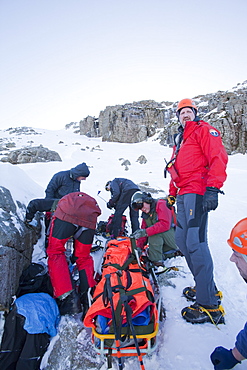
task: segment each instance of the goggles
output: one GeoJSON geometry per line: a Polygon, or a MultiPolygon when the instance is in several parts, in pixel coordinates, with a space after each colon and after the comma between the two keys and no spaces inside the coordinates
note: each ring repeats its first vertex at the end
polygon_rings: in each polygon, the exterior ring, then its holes
{"type": "Polygon", "coordinates": [[[105,190],[108,191],[110,191],[110,182],[107,182],[105,186],[105,190]]]}
{"type": "Polygon", "coordinates": [[[132,203],[132,208],[137,211],[137,210],[141,210],[143,207],[143,200],[139,199],[141,200],[137,200],[132,203]]]}

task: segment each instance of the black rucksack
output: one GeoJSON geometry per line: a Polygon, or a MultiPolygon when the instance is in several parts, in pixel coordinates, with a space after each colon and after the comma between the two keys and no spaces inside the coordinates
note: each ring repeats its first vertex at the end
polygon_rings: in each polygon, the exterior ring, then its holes
{"type": "MultiPolygon", "coordinates": [[[[113,213],[112,215],[110,215],[107,221],[100,221],[97,226],[96,233],[101,235],[106,236],[106,234],[111,234],[111,230],[112,222],[114,215],[113,213]]],[[[127,220],[127,219],[125,215],[122,215],[121,227],[120,228],[119,235],[117,236],[127,236],[126,224],[127,220]]]]}
{"type": "Polygon", "coordinates": [[[25,294],[30,293],[47,293],[53,297],[53,290],[47,268],[44,264],[32,263],[23,271],[19,281],[19,286],[16,295],[17,298],[25,294]]]}

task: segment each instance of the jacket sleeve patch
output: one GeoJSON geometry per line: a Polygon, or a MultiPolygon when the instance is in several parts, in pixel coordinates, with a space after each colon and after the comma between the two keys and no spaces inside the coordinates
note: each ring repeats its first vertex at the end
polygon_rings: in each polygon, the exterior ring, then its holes
{"type": "Polygon", "coordinates": [[[219,136],[219,133],[214,129],[210,129],[209,132],[212,136],[217,137],[219,136]]]}

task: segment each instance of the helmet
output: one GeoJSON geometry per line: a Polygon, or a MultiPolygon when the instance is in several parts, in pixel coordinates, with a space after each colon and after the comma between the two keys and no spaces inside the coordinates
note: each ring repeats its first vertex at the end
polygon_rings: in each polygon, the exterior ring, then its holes
{"type": "Polygon", "coordinates": [[[231,248],[236,251],[242,254],[247,255],[247,218],[243,218],[245,219],[240,220],[233,228],[231,232],[230,237],[227,241],[231,248]]]}
{"type": "Polygon", "coordinates": [[[111,181],[107,181],[106,186],[105,184],[105,189],[106,191],[110,191],[110,187],[111,181]]]}
{"type": "Polygon", "coordinates": [[[144,202],[150,204],[151,204],[153,199],[150,193],[143,192],[137,191],[138,192],[134,193],[131,199],[131,207],[135,210],[137,211],[143,208],[143,204],[144,202]]]}
{"type": "Polygon", "coordinates": [[[198,109],[194,101],[191,99],[185,98],[187,99],[182,99],[178,104],[176,112],[177,116],[179,116],[179,113],[181,109],[187,107],[192,108],[192,109],[194,112],[196,116],[198,109]]]}

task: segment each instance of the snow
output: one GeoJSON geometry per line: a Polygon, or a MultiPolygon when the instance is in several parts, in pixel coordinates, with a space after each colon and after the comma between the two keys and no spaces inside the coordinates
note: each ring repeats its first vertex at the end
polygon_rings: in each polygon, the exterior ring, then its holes
{"type": "MultiPolygon", "coordinates": [[[[182,295],[183,287],[193,285],[193,278],[183,257],[173,258],[167,262],[167,266],[178,266],[180,271],[176,274],[172,271],[167,274],[161,288],[163,300],[166,311],[166,320],[161,326],[158,336],[158,347],[152,355],[144,357],[145,369],[170,370],[209,370],[213,368],[209,356],[216,346],[221,345],[231,349],[234,345],[236,335],[243,327],[246,321],[246,284],[240,276],[234,263],[230,263],[231,250],[227,243],[232,227],[241,219],[246,217],[247,199],[246,187],[247,173],[247,156],[240,154],[229,156],[229,162],[227,170],[228,177],[223,189],[226,195],[220,195],[220,204],[216,211],[210,212],[208,234],[209,244],[214,263],[214,274],[218,289],[222,290],[224,296],[222,304],[226,312],[226,325],[221,325],[217,328],[210,323],[195,325],[188,323],[180,315],[181,309],[190,304],[182,295]]],[[[0,169],[1,173],[0,186],[4,186],[10,190],[15,201],[20,201],[27,205],[31,199],[45,196],[44,190],[48,182],[54,173],[71,168],[82,162],[86,162],[90,168],[90,176],[81,183],[81,190],[96,198],[103,212],[98,221],[107,219],[111,212],[106,206],[105,200],[109,200],[109,195],[104,188],[106,182],[116,177],[126,177],[138,184],[142,182],[148,182],[150,187],[162,191],[156,197],[163,196],[168,192],[169,177],[165,180],[163,173],[165,163],[164,158],[169,159],[171,155],[171,148],[162,146],[153,138],[141,143],[129,144],[102,142],[100,138],[89,138],[75,134],[70,130],[63,130],[55,131],[34,129],[41,135],[27,135],[17,136],[6,131],[1,131],[1,137],[11,139],[16,143],[16,148],[26,146],[28,141],[33,141],[32,146],[42,145],[58,152],[62,158],[62,162],[56,162],[13,165],[0,162],[0,169]],[[136,161],[140,155],[144,155],[147,159],[147,164],[141,164],[136,161]],[[128,159],[131,163],[127,172],[122,164],[123,159],[128,159]]],[[[136,358],[129,358],[125,363],[125,370],[133,370],[141,368],[136,358]]],[[[44,255],[42,248],[43,239],[36,245],[33,257],[35,261],[43,259],[44,255]]],[[[235,367],[237,369],[247,369],[247,361],[235,367]]],[[[106,363],[99,369],[103,370],[107,368],[106,363]]],[[[113,369],[118,368],[114,362],[113,369]]],[[[2,323],[0,319],[0,328],[2,323]]]]}

